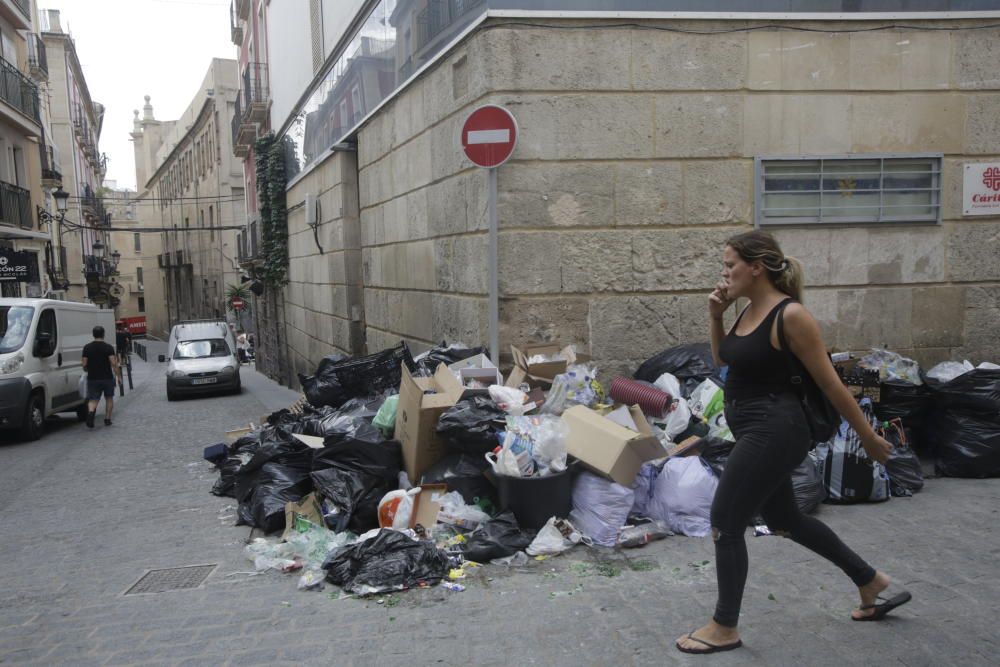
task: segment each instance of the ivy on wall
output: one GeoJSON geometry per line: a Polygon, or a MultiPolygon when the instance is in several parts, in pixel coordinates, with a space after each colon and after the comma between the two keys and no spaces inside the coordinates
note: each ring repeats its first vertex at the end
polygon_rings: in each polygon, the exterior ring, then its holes
{"type": "Polygon", "coordinates": [[[258,207],[262,230],[261,234],[263,265],[257,272],[259,278],[270,288],[280,288],[287,283],[287,271],[289,263],[286,194],[287,181],[284,150],[284,141],[276,139],[272,132],[257,139],[255,146],[255,166],[257,181],[258,207]]]}

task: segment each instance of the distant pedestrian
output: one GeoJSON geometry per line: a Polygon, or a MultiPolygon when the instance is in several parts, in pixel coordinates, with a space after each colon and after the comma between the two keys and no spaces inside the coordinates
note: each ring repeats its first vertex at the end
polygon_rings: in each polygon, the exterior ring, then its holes
{"type": "Polygon", "coordinates": [[[131,348],[132,340],[132,336],[123,320],[116,323],[116,350],[119,360],[119,366],[126,364],[126,358],[131,348]]]}
{"type": "Polygon", "coordinates": [[[86,421],[88,427],[93,428],[97,408],[103,393],[105,400],[105,413],[104,424],[108,426],[112,425],[113,400],[116,382],[115,378],[118,373],[118,360],[115,349],[104,341],[105,331],[102,326],[95,326],[92,331],[94,340],[83,347],[82,356],[82,368],[88,374],[87,387],[88,411],[86,421]]]}
{"type": "Polygon", "coordinates": [[[711,349],[717,365],[729,364],[725,390],[725,417],[737,439],[720,480],[711,510],[712,533],[715,545],[718,600],[711,622],[677,639],[676,645],[682,652],[703,654],[734,649],[742,646],[737,627],[748,569],[745,531],[758,510],[770,530],[807,548],[839,567],[858,588],[861,604],[851,615],[853,621],[877,621],[912,597],[904,590],[889,598],[881,597],[890,584],[890,578],[867,563],[842,542],[828,526],[798,510],[790,474],[806,457],[811,445],[809,425],[794,385],[799,378],[791,373],[783,342],[858,435],[869,458],[884,463],[892,452],[891,445],[874,431],[856,402],[841,381],[828,358],[818,323],[800,302],[804,270],[798,260],[785,256],[772,235],[755,230],[729,238],[724,249],[722,279],[709,297],[711,349]],[[749,301],[726,334],[722,316],[738,297],[749,301]]]}
{"type": "Polygon", "coordinates": [[[238,356],[241,363],[249,363],[249,350],[250,346],[247,334],[245,332],[241,332],[237,337],[236,341],[237,345],[238,356]]]}

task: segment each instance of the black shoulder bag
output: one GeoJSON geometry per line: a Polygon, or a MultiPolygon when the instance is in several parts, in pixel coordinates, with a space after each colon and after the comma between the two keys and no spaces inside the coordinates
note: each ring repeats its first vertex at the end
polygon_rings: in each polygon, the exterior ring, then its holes
{"type": "Polygon", "coordinates": [[[783,310],[793,299],[788,299],[781,305],[777,317],[777,332],[778,340],[786,357],[791,382],[794,386],[802,405],[814,444],[829,441],[836,433],[841,421],[841,416],[813,379],[807,370],[791,350],[785,337],[783,327],[783,310]]]}

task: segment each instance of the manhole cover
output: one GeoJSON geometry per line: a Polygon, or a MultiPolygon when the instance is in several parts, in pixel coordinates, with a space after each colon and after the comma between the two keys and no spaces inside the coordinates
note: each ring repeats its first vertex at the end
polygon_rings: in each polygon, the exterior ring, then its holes
{"type": "Polygon", "coordinates": [[[216,568],[218,564],[210,564],[151,570],[146,573],[124,593],[124,595],[151,594],[173,591],[198,588],[216,568]]]}

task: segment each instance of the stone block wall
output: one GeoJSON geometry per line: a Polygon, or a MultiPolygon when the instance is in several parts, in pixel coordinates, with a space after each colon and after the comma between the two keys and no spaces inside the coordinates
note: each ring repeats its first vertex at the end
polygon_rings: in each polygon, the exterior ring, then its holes
{"type": "Polygon", "coordinates": [[[363,311],[360,278],[360,233],[358,212],[356,155],[352,152],[336,152],[319,167],[294,184],[287,193],[289,238],[289,260],[288,283],[284,292],[284,324],[287,358],[292,386],[296,386],[298,373],[311,374],[322,357],[335,353],[352,355],[363,353],[363,311]],[[315,229],[307,224],[305,201],[307,193],[315,198],[318,225],[315,229]]]}
{"type": "MultiPolygon", "coordinates": [[[[512,160],[499,170],[501,344],[557,339],[584,345],[602,364],[602,375],[627,371],[668,345],[707,339],[706,298],[720,271],[724,239],[753,225],[755,155],[943,152],[943,224],[794,229],[775,232],[788,252],[807,263],[807,303],[822,324],[828,346],[856,350],[884,344],[928,364],[945,358],[1000,359],[995,333],[1000,322],[1000,219],[961,217],[961,165],[1000,156],[1000,82],[990,64],[1000,48],[1000,31],[897,30],[851,34],[765,31],[707,35],[577,24],[575,29],[487,24],[385,106],[359,133],[357,162],[362,279],[367,350],[374,351],[406,339],[416,351],[442,340],[480,344],[487,339],[486,175],[463,158],[459,144],[460,125],[471,110],[484,103],[501,103],[517,116],[521,138],[512,160]]],[[[751,24],[673,22],[648,26],[714,29],[751,24]]],[[[300,275],[301,287],[333,277],[300,275]]],[[[927,23],[935,27],[977,25],[970,21],[927,23]]],[[[304,258],[311,241],[303,234],[296,247],[304,258]]],[[[302,306],[301,331],[315,330],[302,306]]],[[[807,24],[837,29],[876,24],[807,24]]]]}

